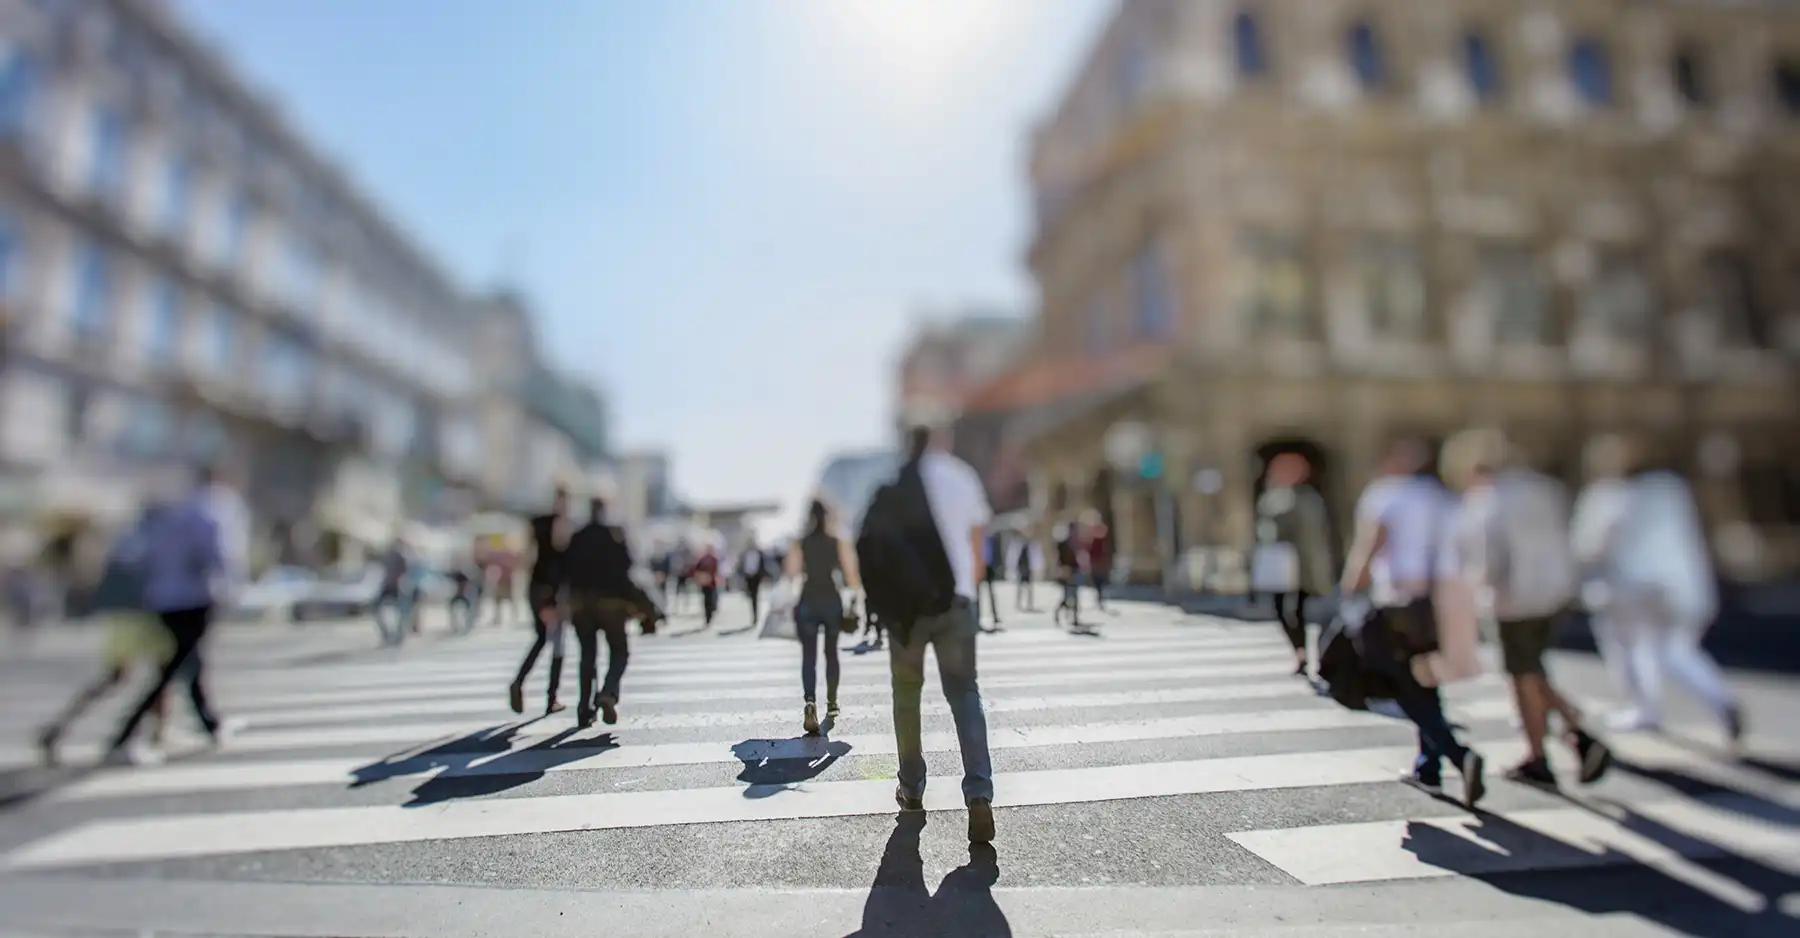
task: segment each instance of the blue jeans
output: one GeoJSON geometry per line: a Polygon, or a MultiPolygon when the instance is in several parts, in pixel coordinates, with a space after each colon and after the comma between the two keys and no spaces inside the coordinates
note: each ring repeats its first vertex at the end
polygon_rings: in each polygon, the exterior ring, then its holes
{"type": "Polygon", "coordinates": [[[797,635],[803,652],[801,674],[804,700],[810,703],[816,700],[818,644],[822,634],[825,641],[827,700],[836,702],[840,675],[838,642],[843,616],[841,600],[804,601],[797,605],[794,614],[797,635]]]}
{"type": "Polygon", "coordinates": [[[901,644],[896,633],[889,649],[900,788],[911,797],[923,796],[928,770],[923,752],[921,704],[926,646],[932,646],[938,663],[943,692],[953,715],[964,767],[963,792],[965,800],[993,798],[993,780],[986,722],[977,679],[976,641],[979,629],[971,601],[959,597],[949,612],[914,622],[901,644]]]}
{"type": "Polygon", "coordinates": [[[409,591],[403,590],[397,594],[386,594],[379,598],[371,612],[385,645],[397,646],[403,643],[407,629],[410,627],[412,612],[412,598],[409,591]],[[390,610],[393,617],[391,623],[389,617],[390,610]]]}

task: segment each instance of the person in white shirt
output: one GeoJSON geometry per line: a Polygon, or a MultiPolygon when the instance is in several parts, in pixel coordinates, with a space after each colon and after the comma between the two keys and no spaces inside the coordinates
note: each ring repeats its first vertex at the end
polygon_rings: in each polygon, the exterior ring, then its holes
{"type": "Polygon", "coordinates": [[[1653,470],[1625,476],[1635,458],[1627,441],[1615,437],[1598,440],[1590,452],[1590,466],[1604,478],[1623,479],[1623,487],[1609,491],[1610,504],[1601,504],[1578,528],[1578,552],[1584,557],[1589,581],[1583,595],[1598,612],[1625,663],[1635,707],[1619,715],[1615,724],[1622,729],[1655,729],[1661,727],[1663,675],[1672,675],[1717,714],[1732,744],[1739,742],[1744,732],[1742,711],[1716,663],[1700,644],[1718,612],[1717,584],[1698,511],[1687,483],[1673,472],[1653,470]]]}
{"type": "Polygon", "coordinates": [[[1543,749],[1551,711],[1558,713],[1580,762],[1580,780],[1584,785],[1598,781],[1612,763],[1609,749],[1584,730],[1580,713],[1549,681],[1544,658],[1554,637],[1557,618],[1575,599],[1576,572],[1568,547],[1569,514],[1566,493],[1558,481],[1514,462],[1511,445],[1499,431],[1471,429],[1446,442],[1442,463],[1447,478],[1464,491],[1462,508],[1454,528],[1454,545],[1459,573],[1469,586],[1478,616],[1493,623],[1499,639],[1504,667],[1511,680],[1529,756],[1507,774],[1510,780],[1554,788],[1557,783],[1543,749]]]}
{"type": "Polygon", "coordinates": [[[918,619],[902,634],[894,633],[890,655],[899,768],[897,798],[903,810],[920,810],[927,771],[922,742],[921,696],[925,677],[925,653],[928,645],[934,650],[943,690],[955,724],[964,767],[963,792],[969,811],[969,836],[972,843],[989,844],[994,836],[992,768],[985,715],[977,680],[976,645],[979,626],[975,612],[976,588],[985,576],[983,561],[984,533],[992,515],[982,482],[973,467],[948,452],[946,438],[922,427],[909,433],[909,467],[915,464],[954,580],[955,599],[947,612],[918,619]]]}
{"type": "Polygon", "coordinates": [[[1461,743],[1445,717],[1436,680],[1428,687],[1420,677],[1433,671],[1426,659],[1436,656],[1438,649],[1423,651],[1406,641],[1408,635],[1435,635],[1445,645],[1431,600],[1444,560],[1443,546],[1454,503],[1440,482],[1428,472],[1432,449],[1420,440],[1408,438],[1393,443],[1383,463],[1382,474],[1365,489],[1356,509],[1356,531],[1339,588],[1344,595],[1367,592],[1377,611],[1361,632],[1363,664],[1389,681],[1395,702],[1419,731],[1419,754],[1412,771],[1401,780],[1434,795],[1441,794],[1441,759],[1448,758],[1458,767],[1464,782],[1463,803],[1472,809],[1485,793],[1483,757],[1461,743]]]}

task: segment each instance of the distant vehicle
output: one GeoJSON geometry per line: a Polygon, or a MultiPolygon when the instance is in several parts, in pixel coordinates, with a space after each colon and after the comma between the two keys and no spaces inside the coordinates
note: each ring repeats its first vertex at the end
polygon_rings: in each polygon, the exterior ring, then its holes
{"type": "Polygon", "coordinates": [[[308,595],[316,582],[316,576],[312,571],[298,567],[284,566],[271,569],[240,592],[226,616],[231,621],[250,621],[273,617],[291,619],[295,605],[308,595]]]}
{"type": "Polygon", "coordinates": [[[364,615],[372,610],[380,593],[382,574],[378,567],[371,566],[359,572],[337,573],[315,578],[305,592],[292,603],[291,621],[299,622],[315,619],[350,617],[364,615]]]}

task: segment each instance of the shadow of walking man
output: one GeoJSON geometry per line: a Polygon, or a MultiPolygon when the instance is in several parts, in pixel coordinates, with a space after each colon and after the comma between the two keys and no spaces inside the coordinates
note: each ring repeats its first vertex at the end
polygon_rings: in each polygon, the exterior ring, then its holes
{"type": "Polygon", "coordinates": [[[991,892],[999,876],[996,851],[989,845],[971,845],[969,862],[946,875],[935,895],[927,892],[919,841],[927,820],[924,812],[901,813],[888,841],[869,896],[865,904],[861,928],[847,938],[1011,938],[1013,931],[991,892]]]}
{"type": "Polygon", "coordinates": [[[745,798],[763,798],[778,794],[797,784],[816,778],[852,750],[850,744],[821,737],[808,736],[789,739],[752,739],[739,742],[732,747],[733,754],[745,765],[737,779],[748,784],[744,794],[745,798]]]}

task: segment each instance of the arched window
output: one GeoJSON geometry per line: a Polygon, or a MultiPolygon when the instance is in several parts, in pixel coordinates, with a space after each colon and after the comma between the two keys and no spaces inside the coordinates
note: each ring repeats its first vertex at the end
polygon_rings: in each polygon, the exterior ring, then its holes
{"type": "Polygon", "coordinates": [[[1485,103],[1497,99],[1503,90],[1503,80],[1499,63],[1484,33],[1471,31],[1465,35],[1463,41],[1464,66],[1470,86],[1478,100],[1485,103]]]}
{"type": "Polygon", "coordinates": [[[1379,90],[1387,81],[1385,61],[1379,35],[1371,24],[1359,21],[1351,27],[1347,35],[1348,51],[1353,68],[1360,84],[1366,90],[1379,90]]]}
{"type": "Polygon", "coordinates": [[[1575,42],[1569,53],[1569,67],[1571,80],[1584,101],[1591,106],[1604,106],[1613,103],[1613,79],[1609,56],[1605,45],[1595,38],[1582,38],[1575,42]]]}
{"type": "Polygon", "coordinates": [[[1259,25],[1253,13],[1241,10],[1235,17],[1233,30],[1235,58],[1238,73],[1241,77],[1254,78],[1264,76],[1269,69],[1269,62],[1259,25]]]}
{"type": "Polygon", "coordinates": [[[1686,103],[1692,106],[1704,106],[1710,102],[1710,90],[1703,65],[1697,52],[1693,49],[1684,47],[1677,51],[1671,63],[1672,79],[1678,93],[1686,103]]]}

